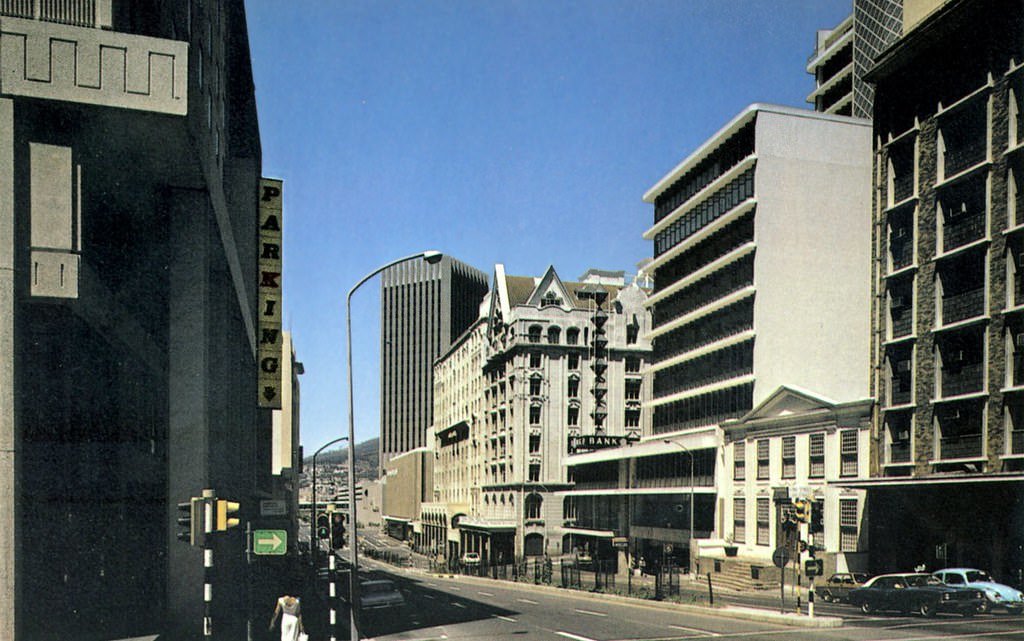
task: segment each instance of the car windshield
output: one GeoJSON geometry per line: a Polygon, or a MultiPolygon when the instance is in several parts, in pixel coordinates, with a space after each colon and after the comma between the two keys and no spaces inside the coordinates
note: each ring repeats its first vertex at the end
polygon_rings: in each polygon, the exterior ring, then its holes
{"type": "Polygon", "coordinates": [[[978,570],[971,570],[966,572],[966,577],[968,582],[991,582],[994,580],[986,572],[978,570]]]}

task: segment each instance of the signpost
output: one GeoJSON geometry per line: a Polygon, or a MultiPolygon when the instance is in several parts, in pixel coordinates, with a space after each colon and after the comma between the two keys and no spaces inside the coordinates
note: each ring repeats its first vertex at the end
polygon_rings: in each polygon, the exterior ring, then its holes
{"type": "Polygon", "coordinates": [[[287,548],[287,532],[284,530],[253,530],[253,553],[256,555],[282,555],[286,554],[287,548]]]}
{"type": "Polygon", "coordinates": [[[785,597],[784,593],[785,575],[785,568],[790,559],[789,549],[784,546],[780,546],[773,551],[772,560],[774,565],[780,569],[780,600],[781,598],[780,612],[785,613],[785,597]]]}

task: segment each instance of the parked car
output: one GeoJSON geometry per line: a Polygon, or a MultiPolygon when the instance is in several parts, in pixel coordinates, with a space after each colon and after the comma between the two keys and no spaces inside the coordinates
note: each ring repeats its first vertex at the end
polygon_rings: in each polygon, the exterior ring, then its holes
{"type": "Polygon", "coordinates": [[[372,610],[392,608],[401,608],[405,606],[405,599],[392,580],[385,579],[373,579],[360,582],[359,593],[360,606],[362,610],[372,610]]]}
{"type": "Polygon", "coordinates": [[[839,603],[847,599],[850,591],[862,585],[869,579],[869,575],[861,573],[836,573],[832,575],[822,584],[815,589],[823,601],[839,603]]]}
{"type": "Polygon", "coordinates": [[[865,613],[880,611],[916,612],[926,617],[932,617],[938,612],[956,612],[968,618],[977,612],[985,597],[979,589],[961,588],[946,585],[933,575],[922,573],[880,575],[872,578],[861,587],[851,590],[848,596],[849,603],[860,608],[865,613]]]}
{"type": "Polygon", "coordinates": [[[467,552],[463,554],[461,559],[462,563],[466,565],[479,565],[481,561],[480,553],[476,552],[467,552]]]}
{"type": "Polygon", "coordinates": [[[946,568],[932,574],[948,585],[978,589],[983,592],[985,599],[981,605],[979,611],[984,612],[990,611],[996,608],[1004,608],[1011,614],[1019,614],[1024,611],[1024,593],[1009,586],[995,582],[989,574],[981,570],[969,568],[946,568]]]}

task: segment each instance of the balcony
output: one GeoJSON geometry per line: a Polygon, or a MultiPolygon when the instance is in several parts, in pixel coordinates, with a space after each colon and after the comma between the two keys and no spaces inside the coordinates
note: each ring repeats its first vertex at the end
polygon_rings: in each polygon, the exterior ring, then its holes
{"type": "Polygon", "coordinates": [[[911,463],[911,444],[908,439],[903,441],[894,441],[889,446],[889,464],[911,463]]]}
{"type": "Polygon", "coordinates": [[[942,176],[947,179],[985,161],[987,157],[987,148],[985,139],[983,135],[966,143],[953,146],[942,155],[944,170],[942,176]]]}
{"type": "Polygon", "coordinates": [[[954,216],[949,216],[943,227],[943,251],[948,252],[981,239],[986,236],[986,217],[984,211],[954,216]]]}
{"type": "Polygon", "coordinates": [[[941,375],[941,388],[942,398],[947,398],[977,393],[984,391],[984,365],[980,362],[967,363],[963,362],[955,362],[944,366],[941,375]]]}
{"type": "Polygon", "coordinates": [[[954,436],[942,437],[940,440],[940,460],[946,461],[950,460],[979,458],[983,457],[982,440],[982,434],[963,434],[954,436]]]}
{"type": "Polygon", "coordinates": [[[8,16],[82,27],[99,28],[111,28],[112,0],[7,0],[0,4],[0,16],[8,16]]]}
{"type": "Polygon", "coordinates": [[[985,287],[978,287],[973,289],[967,289],[955,294],[943,297],[941,301],[942,325],[949,325],[967,319],[984,316],[985,312],[985,287]]]}

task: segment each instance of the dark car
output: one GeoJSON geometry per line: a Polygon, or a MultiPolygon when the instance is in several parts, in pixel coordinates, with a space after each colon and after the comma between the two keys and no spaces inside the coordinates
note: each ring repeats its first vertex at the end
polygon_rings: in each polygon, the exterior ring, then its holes
{"type": "Polygon", "coordinates": [[[834,602],[838,603],[848,599],[849,592],[865,583],[869,578],[868,574],[844,572],[845,573],[836,573],[830,576],[827,581],[815,588],[824,602],[834,602]]]}
{"type": "Polygon", "coordinates": [[[949,586],[929,574],[917,573],[908,574],[887,574],[874,577],[862,586],[849,592],[848,600],[851,605],[858,606],[865,613],[880,611],[916,612],[926,617],[932,617],[938,612],[955,612],[967,617],[977,612],[984,599],[982,592],[975,589],[966,589],[949,586]]]}

